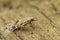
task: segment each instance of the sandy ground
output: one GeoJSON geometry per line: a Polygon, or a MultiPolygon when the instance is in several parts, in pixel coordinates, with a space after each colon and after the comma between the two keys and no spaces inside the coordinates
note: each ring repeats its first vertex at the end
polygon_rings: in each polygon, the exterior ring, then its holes
{"type": "Polygon", "coordinates": [[[12,32],[12,33],[9,34],[9,35],[6,37],[6,40],[60,40],[60,0],[7,0],[5,1],[5,0],[0,1],[0,27],[2,27],[2,26],[5,27],[6,24],[10,23],[10,22],[12,22],[12,21],[20,20],[21,18],[25,18],[25,17],[34,17],[37,20],[32,23],[32,27],[29,26],[27,25],[26,27],[25,30],[19,30],[19,31],[16,31],[16,34],[12,32]],[[11,2],[11,3],[8,3],[11,2]],[[33,27],[33,28],[32,28],[33,27]]]}

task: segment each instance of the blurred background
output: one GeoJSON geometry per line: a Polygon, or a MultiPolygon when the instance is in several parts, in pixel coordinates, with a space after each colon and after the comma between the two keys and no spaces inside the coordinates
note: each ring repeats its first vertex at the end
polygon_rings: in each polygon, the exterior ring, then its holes
{"type": "MultiPolygon", "coordinates": [[[[6,24],[11,23],[12,21],[17,21],[17,20],[20,20],[21,18],[25,18],[25,17],[34,17],[36,19],[36,21],[32,23],[32,27],[34,27],[33,29],[31,27],[26,26],[26,30],[20,30],[20,31],[16,31],[16,35],[14,33],[11,33],[6,37],[6,40],[60,40],[60,0],[0,0],[0,27],[5,27],[6,24]],[[16,36],[17,35],[17,36],[16,36]]],[[[0,29],[1,29],[1,28],[0,29]]],[[[3,33],[2,33],[3,34],[3,33]]]]}

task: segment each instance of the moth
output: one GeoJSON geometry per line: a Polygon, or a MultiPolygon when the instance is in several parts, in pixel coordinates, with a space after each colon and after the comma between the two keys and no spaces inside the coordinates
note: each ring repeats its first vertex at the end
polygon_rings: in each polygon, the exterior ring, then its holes
{"type": "Polygon", "coordinates": [[[13,31],[20,28],[24,26],[24,25],[31,24],[32,21],[35,21],[33,17],[28,17],[18,20],[17,21],[10,24],[5,25],[7,26],[6,29],[10,31],[13,31]]]}
{"type": "Polygon", "coordinates": [[[14,22],[7,24],[5,28],[0,28],[3,30],[1,30],[3,34],[4,37],[6,37],[11,33],[15,31],[17,30],[15,29],[20,29],[25,26],[25,25],[30,24],[34,21],[36,20],[32,17],[25,17],[27,18],[23,18],[19,20],[18,20],[15,22],[14,22]]]}

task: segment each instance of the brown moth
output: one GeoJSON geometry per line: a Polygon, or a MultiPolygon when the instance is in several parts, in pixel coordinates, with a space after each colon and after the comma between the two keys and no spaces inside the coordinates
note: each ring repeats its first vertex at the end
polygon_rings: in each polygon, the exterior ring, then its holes
{"type": "Polygon", "coordinates": [[[28,24],[31,24],[32,21],[35,21],[33,17],[25,17],[27,18],[23,18],[19,20],[18,20],[15,22],[13,22],[9,24],[7,24],[5,28],[1,28],[3,29],[3,35],[5,35],[5,37],[12,32],[16,31],[16,29],[20,28],[28,24]]]}

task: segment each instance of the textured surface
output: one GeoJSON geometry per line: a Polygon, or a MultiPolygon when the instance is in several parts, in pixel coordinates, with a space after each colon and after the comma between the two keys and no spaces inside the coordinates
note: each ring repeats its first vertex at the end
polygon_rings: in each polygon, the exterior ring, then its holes
{"type": "Polygon", "coordinates": [[[9,34],[6,38],[6,40],[60,40],[60,0],[17,0],[13,1],[15,0],[9,0],[11,1],[7,0],[6,1],[4,0],[0,1],[1,6],[0,4],[0,27],[5,27],[5,25],[13,21],[15,21],[25,17],[33,17],[37,20],[36,21],[32,23],[32,25],[34,28],[29,27],[29,25],[27,25],[24,29],[26,30],[21,30],[14,32],[16,33],[13,32],[9,34]],[[7,2],[11,2],[11,4],[10,4],[7,2]],[[9,4],[9,5],[8,6],[8,4],[9,4]]]}

